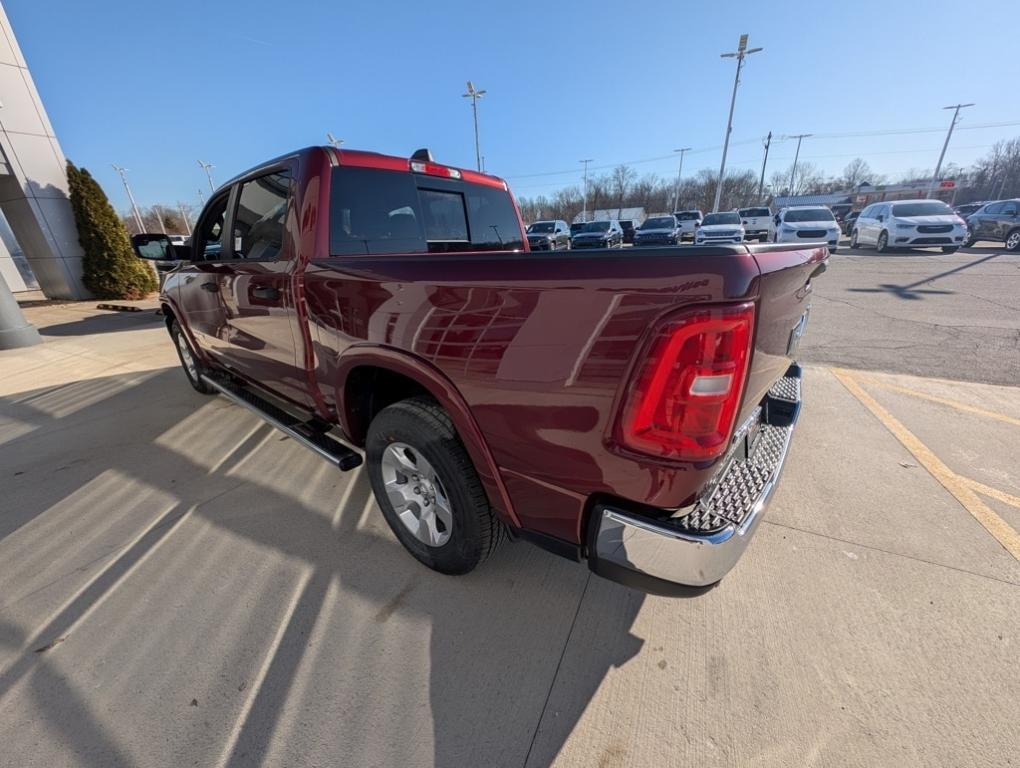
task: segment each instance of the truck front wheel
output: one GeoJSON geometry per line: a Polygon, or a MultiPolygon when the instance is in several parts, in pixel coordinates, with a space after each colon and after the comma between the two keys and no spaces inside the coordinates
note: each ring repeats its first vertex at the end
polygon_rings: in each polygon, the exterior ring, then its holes
{"type": "Polygon", "coordinates": [[[416,397],[398,402],[383,409],[370,423],[366,443],[367,469],[376,500],[393,532],[408,551],[422,563],[439,572],[451,574],[467,573],[489,556],[503,539],[505,529],[491,508],[478,475],[446,412],[432,398],[416,397]]]}

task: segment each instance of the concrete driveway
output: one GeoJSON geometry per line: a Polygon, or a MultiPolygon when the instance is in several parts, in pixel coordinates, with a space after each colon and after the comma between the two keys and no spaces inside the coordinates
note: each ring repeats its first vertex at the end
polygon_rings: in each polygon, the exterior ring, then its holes
{"type": "MultiPolygon", "coordinates": [[[[524,544],[508,545],[474,574],[455,578],[431,573],[402,552],[376,508],[363,473],[343,475],[224,399],[199,396],[187,386],[158,317],[104,313],[77,305],[27,310],[48,341],[40,348],[0,355],[0,764],[13,766],[680,766],[779,765],[1002,766],[1016,761],[1020,638],[1020,476],[1014,456],[1020,437],[1020,389],[808,366],[805,410],[782,487],[746,557],[715,591],[690,600],[650,597],[590,576],[586,569],[524,544]]],[[[811,333],[830,322],[818,303],[811,333]]]]}

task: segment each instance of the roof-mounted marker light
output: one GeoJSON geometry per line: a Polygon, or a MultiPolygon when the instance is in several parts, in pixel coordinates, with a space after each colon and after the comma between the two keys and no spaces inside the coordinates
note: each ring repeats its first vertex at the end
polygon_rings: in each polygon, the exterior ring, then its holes
{"type": "Polygon", "coordinates": [[[410,166],[413,172],[456,179],[461,179],[462,175],[460,170],[444,166],[430,162],[424,162],[412,160],[410,166]]]}

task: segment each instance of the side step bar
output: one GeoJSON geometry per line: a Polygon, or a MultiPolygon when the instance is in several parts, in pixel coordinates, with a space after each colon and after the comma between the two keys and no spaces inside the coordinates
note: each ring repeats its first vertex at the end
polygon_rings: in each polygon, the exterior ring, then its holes
{"type": "Polygon", "coordinates": [[[207,384],[217,390],[230,401],[251,411],[271,425],[333,464],[343,471],[348,471],[362,465],[362,458],[357,452],[325,433],[312,427],[308,424],[251,391],[224,378],[204,373],[200,378],[207,384]]]}

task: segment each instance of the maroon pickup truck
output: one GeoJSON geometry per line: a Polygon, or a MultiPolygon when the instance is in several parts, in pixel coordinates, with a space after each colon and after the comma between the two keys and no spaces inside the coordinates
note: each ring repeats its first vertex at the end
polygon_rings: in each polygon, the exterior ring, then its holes
{"type": "Polygon", "coordinates": [[[807,319],[813,278],[826,269],[823,245],[687,247],[530,252],[517,207],[504,180],[439,164],[424,149],[407,158],[315,146],[272,160],[229,181],[206,203],[189,246],[171,244],[163,234],[134,237],[139,257],[175,263],[160,294],[166,322],[191,385],[202,394],[225,394],[345,471],[365,463],[377,502],[397,538],[422,563],[444,573],[469,572],[506,537],[522,538],[588,565],[598,575],[664,595],[710,587],[729,571],[749,542],[778,481],[799,411],[801,372],[792,359],[807,319]]]}

